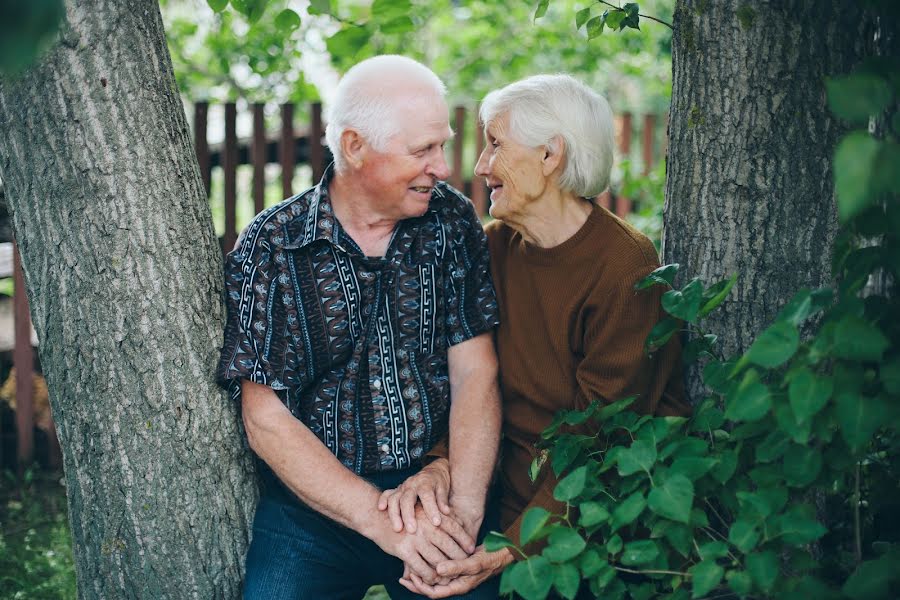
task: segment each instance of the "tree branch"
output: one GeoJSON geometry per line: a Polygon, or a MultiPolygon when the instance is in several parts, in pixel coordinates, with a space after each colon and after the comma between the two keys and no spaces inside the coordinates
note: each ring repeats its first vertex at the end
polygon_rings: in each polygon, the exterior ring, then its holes
{"type": "MultiPolygon", "coordinates": [[[[674,29],[672,25],[669,23],[649,15],[641,14],[639,12],[639,17],[652,20],[666,26],[670,29],[674,29]]],[[[618,11],[624,12],[624,9],[604,0],[598,0],[599,3],[604,4],[613,8],[618,11]]]]}

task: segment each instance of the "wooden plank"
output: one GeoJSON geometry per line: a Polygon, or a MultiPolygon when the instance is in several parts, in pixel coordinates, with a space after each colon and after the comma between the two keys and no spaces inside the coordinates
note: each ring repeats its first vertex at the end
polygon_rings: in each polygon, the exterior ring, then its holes
{"type": "Polygon", "coordinates": [[[326,167],[322,142],[324,132],[322,120],[322,104],[318,102],[311,104],[311,119],[309,137],[309,160],[312,171],[312,181],[313,185],[317,184],[320,180],[326,167]]]}
{"type": "Polygon", "coordinates": [[[643,172],[645,176],[653,169],[653,153],[655,122],[655,115],[651,114],[645,114],[644,117],[642,141],[643,141],[642,155],[643,163],[643,172]]]}
{"type": "Polygon", "coordinates": [[[465,132],[466,108],[458,105],[455,109],[454,126],[455,134],[453,146],[453,150],[452,167],[450,180],[450,184],[458,190],[464,190],[463,169],[463,152],[465,132]]]}
{"type": "Polygon", "coordinates": [[[234,102],[225,103],[225,145],[223,165],[224,181],[224,199],[225,227],[223,237],[223,247],[225,252],[229,252],[233,249],[236,239],[236,188],[237,156],[236,121],[236,106],[234,102]]]}
{"type": "Polygon", "coordinates": [[[252,108],[253,118],[252,148],[253,186],[254,214],[261,212],[264,207],[266,154],[266,137],[264,115],[264,103],[255,103],[252,108]]]}
{"type": "Polygon", "coordinates": [[[206,191],[207,196],[209,196],[211,177],[210,157],[209,146],[207,137],[208,117],[208,103],[204,102],[198,102],[194,104],[194,132],[195,150],[202,178],[206,191]]]}
{"type": "MultiPolygon", "coordinates": [[[[619,140],[619,149],[623,159],[630,159],[631,141],[633,133],[633,118],[631,112],[624,112],[621,118],[621,126],[619,140]]],[[[611,195],[611,200],[612,210],[619,216],[623,218],[631,212],[632,205],[631,201],[621,196],[611,195]]]]}
{"type": "MultiPolygon", "coordinates": [[[[488,212],[488,202],[487,187],[484,178],[473,175],[471,190],[471,198],[479,217],[485,216],[488,212]]],[[[479,111],[479,107],[476,105],[474,113],[475,118],[474,121],[475,125],[474,129],[476,153],[476,162],[480,157],[484,149],[485,142],[482,130],[483,126],[480,120],[479,111]]]]}
{"type": "Polygon", "coordinates": [[[280,156],[282,188],[282,197],[287,198],[293,196],[292,188],[295,160],[295,146],[293,123],[294,106],[291,103],[281,104],[281,127],[280,156]]]}
{"type": "Polygon", "coordinates": [[[34,461],[34,448],[33,363],[34,359],[31,343],[31,325],[24,278],[21,266],[21,260],[17,248],[14,248],[14,285],[15,345],[13,360],[16,371],[16,420],[17,442],[17,467],[20,474],[34,461]]]}

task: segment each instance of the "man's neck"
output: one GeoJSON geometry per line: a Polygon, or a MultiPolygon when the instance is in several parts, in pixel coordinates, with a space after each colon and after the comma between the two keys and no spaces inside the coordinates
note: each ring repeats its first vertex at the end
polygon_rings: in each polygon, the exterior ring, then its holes
{"type": "Polygon", "coordinates": [[[353,178],[336,173],[330,184],[328,192],[335,218],[341,226],[367,256],[384,256],[398,221],[385,216],[378,211],[376,199],[369,198],[364,189],[354,183],[353,178]]]}

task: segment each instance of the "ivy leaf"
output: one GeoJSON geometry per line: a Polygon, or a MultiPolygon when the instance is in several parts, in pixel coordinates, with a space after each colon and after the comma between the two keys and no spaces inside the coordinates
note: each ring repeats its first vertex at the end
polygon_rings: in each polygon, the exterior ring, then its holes
{"type": "Polygon", "coordinates": [[[407,17],[412,7],[410,0],[374,0],[371,7],[371,13],[374,20],[381,23],[386,23],[403,16],[407,17]]]}
{"type": "Polygon", "coordinates": [[[529,468],[529,477],[532,483],[535,482],[543,466],[546,461],[548,454],[546,450],[544,450],[535,457],[532,462],[529,468]]]}
{"type": "Polygon", "coordinates": [[[549,544],[544,550],[542,554],[549,560],[556,563],[565,562],[570,560],[582,552],[586,546],[586,541],[573,529],[566,527],[560,527],[552,532],[548,539],[549,544]]]}
{"type": "Polygon", "coordinates": [[[549,4],[549,0],[539,0],[534,15],[533,20],[535,21],[545,15],[548,9],[549,4]]]}
{"type": "Polygon", "coordinates": [[[207,3],[212,10],[217,13],[221,12],[228,6],[229,0],[207,0],[207,3]]]}
{"type": "Polygon", "coordinates": [[[677,473],[669,476],[662,485],[654,487],[649,493],[647,503],[649,508],[658,515],[676,521],[687,524],[690,519],[694,493],[694,487],[690,480],[683,475],[677,473]]]}
{"type": "Polygon", "coordinates": [[[616,29],[620,30],[624,28],[622,22],[626,16],[624,11],[618,10],[611,11],[605,11],[604,14],[606,18],[606,25],[612,29],[616,29]]]}
{"type": "Polygon", "coordinates": [[[261,17],[265,11],[269,3],[269,0],[231,0],[232,6],[239,12],[245,16],[250,23],[256,23],[261,17]]]}
{"type": "Polygon", "coordinates": [[[807,288],[803,288],[792,297],[779,312],[775,321],[785,321],[799,327],[812,312],[813,305],[811,291],[807,288]]]}
{"type": "Polygon", "coordinates": [[[889,407],[882,399],[847,392],[838,395],[836,402],[836,415],[840,424],[842,436],[853,451],[858,452],[863,449],[882,423],[883,415],[889,414],[889,407]]]}
{"type": "Polygon", "coordinates": [[[635,396],[631,396],[608,405],[599,410],[596,417],[598,421],[603,422],[609,419],[623,411],[633,404],[637,397],[635,396]]]}
{"type": "Polygon", "coordinates": [[[705,317],[721,304],[728,295],[736,282],[738,274],[734,274],[728,279],[720,281],[709,288],[703,294],[703,303],[698,315],[699,319],[705,317]]]}
{"type": "Polygon", "coordinates": [[[847,580],[842,588],[842,592],[854,600],[867,600],[875,598],[888,598],[891,594],[891,586],[900,580],[900,574],[897,569],[897,553],[891,553],[877,559],[866,561],[860,564],[854,572],[847,580]]]}
{"type": "Polygon", "coordinates": [[[520,529],[520,540],[523,545],[527,544],[536,539],[538,534],[549,518],[550,514],[548,511],[540,507],[533,507],[528,509],[523,517],[520,529]]]}
{"type": "Polygon", "coordinates": [[[815,375],[808,369],[803,367],[792,374],[788,391],[789,401],[794,414],[799,422],[803,423],[818,413],[827,403],[833,392],[833,380],[828,376],[815,375]]]}
{"type": "Polygon", "coordinates": [[[609,520],[610,514],[605,506],[595,501],[589,501],[580,504],[579,509],[580,515],[579,520],[579,524],[583,527],[589,528],[609,520]]]}
{"type": "MultiPolygon", "coordinates": [[[[823,536],[828,531],[825,527],[814,519],[807,516],[803,510],[797,507],[773,519],[773,527],[786,543],[794,545],[800,545],[807,544],[823,536]]],[[[774,535],[775,531],[769,534],[774,535]]]]}
{"type": "Polygon", "coordinates": [[[709,388],[716,392],[723,393],[727,390],[729,375],[735,364],[729,362],[711,361],[703,368],[703,381],[709,388]]]}
{"type": "Polygon", "coordinates": [[[786,452],[790,443],[790,437],[782,431],[775,429],[768,434],[757,446],[755,454],[757,462],[764,463],[772,462],[777,459],[786,452]]]}
{"type": "Polygon", "coordinates": [[[836,149],[833,167],[835,188],[838,200],[838,212],[841,220],[846,221],[866,209],[873,198],[870,185],[880,147],[879,142],[865,131],[854,131],[843,138],[836,149]]]}
{"type": "Polygon", "coordinates": [[[719,455],[717,464],[712,467],[710,474],[718,483],[723,484],[730,480],[736,470],[738,461],[738,450],[726,450],[719,455]]]}
{"type": "Polygon", "coordinates": [[[595,548],[591,547],[583,554],[580,560],[580,569],[584,578],[586,579],[592,577],[609,566],[607,561],[600,554],[595,548]]]}
{"type": "Polygon", "coordinates": [[[760,535],[755,526],[752,522],[739,519],[733,523],[729,531],[728,541],[742,552],[746,553],[753,549],[759,541],[760,535]]]}
{"type": "Polygon", "coordinates": [[[567,502],[578,496],[584,489],[586,480],[587,466],[583,465],[570,473],[558,483],[554,490],[554,498],[562,502],[567,502]]]}
{"type": "Polygon", "coordinates": [[[767,386],[760,382],[757,372],[753,369],[749,369],[745,374],[742,380],[733,393],[726,398],[726,411],[725,416],[733,421],[746,421],[750,422],[757,421],[766,415],[771,407],[771,395],[767,386]]]}
{"type": "Polygon", "coordinates": [[[760,589],[767,593],[770,592],[778,576],[779,572],[778,558],[774,552],[770,551],[755,553],[747,555],[746,560],[746,568],[752,579],[760,589]]]}
{"type": "Polygon", "coordinates": [[[645,341],[645,350],[650,354],[667,343],[674,333],[678,331],[681,325],[679,321],[670,317],[666,317],[655,325],[648,335],[645,341]]]}
{"type": "Polygon", "coordinates": [[[622,538],[617,534],[607,541],[606,548],[607,552],[612,555],[618,554],[622,549],[624,545],[622,538]]]}
{"type": "MultiPolygon", "coordinates": [[[[643,278],[635,284],[635,289],[640,290],[656,285],[661,285],[672,286],[679,267],[678,263],[673,263],[659,267],[643,278]]],[[[600,19],[600,17],[595,17],[595,19],[600,19]]]]}
{"type": "Polygon", "coordinates": [[[485,550],[488,552],[495,552],[507,547],[513,547],[516,545],[504,535],[500,533],[492,531],[487,534],[484,539],[485,550]]]}
{"type": "Polygon", "coordinates": [[[889,347],[889,341],[876,326],[854,315],[847,315],[837,324],[834,334],[834,354],[838,357],[851,360],[866,361],[880,361],[884,351],[889,347]]]}
{"type": "Polygon", "coordinates": [[[331,4],[330,0],[310,0],[309,6],[307,10],[308,14],[313,16],[316,15],[323,15],[331,13],[331,4]]]}
{"type": "Polygon", "coordinates": [[[707,457],[685,457],[677,459],[673,462],[670,468],[670,472],[683,475],[691,481],[697,480],[708,472],[718,463],[718,459],[707,457]]]}
{"type": "Polygon", "coordinates": [[[724,574],[724,569],[713,560],[704,560],[689,569],[688,572],[691,576],[692,598],[700,598],[705,596],[719,584],[724,574]]]}
{"type": "Polygon", "coordinates": [[[639,7],[637,3],[625,3],[622,8],[625,13],[625,16],[621,24],[621,28],[628,27],[639,30],[639,7]]]}
{"type": "Polygon", "coordinates": [[[568,600],[574,600],[578,592],[581,581],[578,568],[571,564],[554,565],[554,577],[553,584],[559,594],[568,600]]]}
{"type": "Polygon", "coordinates": [[[866,73],[856,73],[841,77],[826,79],[826,87],[829,107],[835,115],[852,123],[861,124],[866,124],[870,116],[880,114],[892,99],[892,92],[889,84],[883,79],[875,75],[866,73]]]}
{"type": "Polygon", "coordinates": [[[752,588],[752,579],[746,572],[742,571],[733,570],[726,573],[726,579],[731,590],[742,597],[749,595],[752,588]]]}
{"type": "Polygon", "coordinates": [[[728,552],[728,547],[724,542],[718,541],[710,542],[698,547],[698,554],[702,561],[713,560],[726,556],[728,552]]]}
{"type": "Polygon", "coordinates": [[[638,439],[627,449],[620,453],[618,461],[618,470],[620,475],[625,476],[633,474],[642,470],[648,473],[655,463],[657,458],[657,452],[655,444],[647,440],[638,439]]]}
{"type": "Polygon", "coordinates": [[[283,9],[275,18],[275,26],[280,30],[286,32],[292,32],[301,26],[301,18],[296,12],[290,9],[283,9]]]}
{"type": "Polygon", "coordinates": [[[650,540],[631,541],[625,545],[620,560],[623,565],[630,566],[635,566],[645,564],[651,562],[656,559],[659,554],[659,549],[656,543],[650,540]]]}
{"type": "Polygon", "coordinates": [[[391,20],[380,26],[380,32],[387,34],[393,34],[409,32],[414,30],[415,26],[410,17],[404,15],[391,20]]]}
{"type": "Polygon", "coordinates": [[[637,491],[623,501],[613,510],[611,526],[611,530],[615,531],[623,526],[634,522],[648,504],[641,491],[637,491]]]}
{"type": "Polygon", "coordinates": [[[580,30],[580,29],[590,18],[591,6],[577,11],[576,16],[576,30],[580,30]]]}
{"type": "Polygon", "coordinates": [[[745,356],[752,363],[767,368],[775,368],[783,364],[794,355],[799,345],[799,334],[796,327],[791,322],[777,322],[760,333],[749,349],[745,356]]]}
{"type": "Polygon", "coordinates": [[[372,33],[367,27],[351,26],[344,27],[326,40],[326,47],[329,53],[334,56],[349,57],[355,56],[368,42],[372,33]]]}
{"type": "Polygon", "coordinates": [[[670,290],[664,293],[661,299],[662,306],[665,311],[672,316],[685,321],[692,323],[696,321],[703,298],[703,286],[699,278],[694,278],[680,290],[670,290]]]}
{"type": "Polygon", "coordinates": [[[532,556],[526,560],[517,562],[511,567],[510,582],[515,591],[527,600],[544,600],[552,587],[553,581],[553,573],[551,563],[543,556],[532,556]]]}

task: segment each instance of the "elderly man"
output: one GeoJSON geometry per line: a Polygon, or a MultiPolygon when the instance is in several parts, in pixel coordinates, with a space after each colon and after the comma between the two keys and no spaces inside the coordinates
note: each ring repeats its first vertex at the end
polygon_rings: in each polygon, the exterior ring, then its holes
{"type": "MultiPolygon", "coordinates": [[[[248,441],[260,460],[261,495],[247,559],[245,598],[360,598],[372,584],[384,583],[393,597],[417,597],[398,584],[404,570],[436,583],[435,564],[465,557],[474,550],[498,446],[500,415],[496,359],[491,332],[498,323],[498,310],[490,275],[486,239],[470,202],[441,181],[449,175],[442,148],[452,135],[442,81],[420,63],[398,56],[379,56],[355,65],[340,82],[330,112],[326,137],[335,160],[318,185],[257,215],[226,260],[227,325],[218,376],[240,402],[248,441]],[[412,534],[378,508],[380,494],[419,471],[428,450],[449,433],[453,495],[439,510],[420,511],[412,534]]],[[[496,589],[478,588],[466,598],[495,597],[496,589]]]]}

